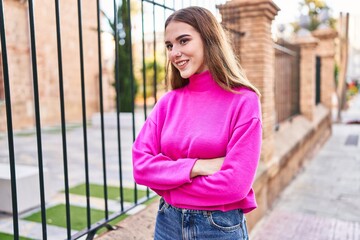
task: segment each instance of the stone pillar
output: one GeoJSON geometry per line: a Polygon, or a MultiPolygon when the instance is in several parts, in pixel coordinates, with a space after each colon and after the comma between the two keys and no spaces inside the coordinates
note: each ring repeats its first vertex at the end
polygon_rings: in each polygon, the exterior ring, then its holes
{"type": "Polygon", "coordinates": [[[275,103],[274,96],[274,84],[275,80],[274,73],[274,67],[275,57],[273,43],[271,36],[271,27],[272,21],[277,13],[280,9],[270,0],[232,0],[218,7],[222,16],[223,25],[233,33],[233,46],[247,77],[261,92],[262,115],[263,127],[263,141],[261,159],[266,162],[271,160],[274,148],[275,103]]]}
{"type": "Polygon", "coordinates": [[[335,91],[335,78],[334,74],[335,58],[335,39],[337,36],[337,32],[329,27],[325,29],[319,29],[312,32],[313,36],[319,39],[320,41],[317,47],[317,55],[319,55],[321,59],[321,103],[325,105],[327,108],[332,109],[332,95],[335,91]]]}
{"type": "Polygon", "coordinates": [[[310,33],[309,36],[304,36],[298,37],[295,41],[300,47],[300,113],[305,116],[308,120],[312,121],[314,116],[315,106],[315,97],[316,77],[315,73],[316,69],[316,47],[318,43],[318,39],[312,37],[310,33]]]}

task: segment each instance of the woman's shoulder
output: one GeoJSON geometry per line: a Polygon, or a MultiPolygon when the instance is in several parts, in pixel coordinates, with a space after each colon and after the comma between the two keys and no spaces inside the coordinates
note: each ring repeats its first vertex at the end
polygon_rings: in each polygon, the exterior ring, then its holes
{"type": "Polygon", "coordinates": [[[238,97],[238,98],[243,100],[244,101],[252,101],[257,102],[259,101],[259,97],[257,93],[253,90],[247,87],[243,86],[232,89],[236,92],[235,93],[234,95],[238,97]]]}
{"type": "Polygon", "coordinates": [[[157,124],[161,124],[161,122],[165,119],[168,114],[169,110],[172,109],[177,106],[177,100],[179,95],[181,95],[180,91],[178,90],[171,90],[163,93],[155,104],[149,115],[150,119],[157,124]]]}
{"type": "Polygon", "coordinates": [[[236,95],[235,100],[236,109],[237,109],[242,112],[242,116],[248,115],[249,118],[261,118],[261,108],[260,99],[257,93],[251,89],[246,87],[241,87],[234,89],[237,92],[233,94],[236,95]]]}
{"type": "Polygon", "coordinates": [[[157,112],[166,113],[169,108],[173,107],[174,104],[176,104],[178,98],[181,94],[181,90],[179,89],[175,89],[177,90],[172,90],[165,92],[160,96],[158,100],[154,106],[153,112],[157,112]]]}
{"type": "Polygon", "coordinates": [[[168,91],[163,93],[156,104],[159,105],[167,105],[171,102],[175,100],[180,96],[183,89],[181,88],[182,89],[177,89],[168,91]]]}

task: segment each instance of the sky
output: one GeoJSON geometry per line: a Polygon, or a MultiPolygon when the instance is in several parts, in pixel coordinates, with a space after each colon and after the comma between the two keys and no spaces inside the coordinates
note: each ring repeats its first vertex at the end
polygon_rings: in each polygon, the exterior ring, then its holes
{"type": "MultiPolygon", "coordinates": [[[[288,23],[297,20],[300,14],[299,8],[299,4],[300,0],[273,0],[274,3],[281,9],[275,19],[276,23],[288,23]]],[[[337,18],[340,12],[349,12],[351,16],[352,14],[356,15],[360,15],[360,1],[356,0],[325,0],[326,4],[332,9],[333,17],[337,18]]]]}
{"type": "MultiPolygon", "coordinates": [[[[282,24],[288,24],[284,33],[284,35],[291,35],[292,31],[292,28],[289,23],[298,21],[300,13],[299,6],[299,2],[303,2],[305,0],[273,0],[273,2],[281,9],[276,16],[272,26],[272,32],[275,34],[279,25],[282,24]]],[[[352,27],[353,23],[350,22],[352,29],[359,29],[360,17],[360,0],[325,0],[326,4],[330,7],[331,11],[331,16],[337,19],[341,11],[344,13],[349,12],[350,16],[357,16],[356,26],[352,27]]],[[[144,30],[147,31],[152,32],[152,25],[153,21],[152,16],[152,5],[146,4],[144,2],[144,7],[148,7],[149,14],[145,14],[145,23],[151,23],[149,28],[144,30]]],[[[102,7],[110,16],[114,15],[112,13],[113,7],[112,5],[113,1],[102,1],[103,6],[102,7]]],[[[165,20],[161,10],[161,14],[157,14],[156,22],[155,27],[159,28],[159,32],[163,27],[163,23],[165,20]]],[[[360,46],[360,31],[356,30],[349,33],[357,36],[350,36],[351,39],[355,39],[355,44],[360,46]]],[[[136,33],[134,36],[141,36],[140,28],[141,18],[133,19],[133,25],[140,25],[135,29],[136,33]],[[137,22],[139,24],[134,24],[137,22]]],[[[172,3],[174,1],[164,0],[172,3]]],[[[202,2],[210,2],[208,1],[199,1],[202,2]]],[[[220,0],[216,0],[218,1],[223,2],[220,0]]]]}
{"type": "MultiPolygon", "coordinates": [[[[347,77],[349,80],[352,79],[359,78],[360,74],[360,56],[358,53],[360,50],[360,27],[359,29],[360,21],[360,0],[325,0],[326,4],[328,5],[331,10],[331,16],[335,18],[339,18],[340,12],[344,13],[349,13],[350,18],[349,21],[349,43],[352,49],[349,54],[348,66],[347,71],[347,77]]],[[[296,21],[299,19],[300,12],[299,8],[299,4],[300,0],[273,0],[276,5],[281,9],[275,19],[273,23],[273,32],[277,32],[277,26],[281,24],[285,24],[296,21]]],[[[290,29],[292,27],[286,27],[290,29]]]]}
{"type": "MultiPolygon", "coordinates": [[[[339,18],[340,12],[344,13],[349,13],[350,17],[349,26],[349,36],[350,44],[360,50],[360,32],[359,28],[360,20],[360,0],[324,0],[331,10],[331,16],[335,18],[339,18]]],[[[273,33],[277,31],[276,27],[282,24],[287,24],[291,22],[298,21],[300,13],[299,6],[299,2],[303,2],[303,0],[273,0],[274,3],[281,9],[278,13],[273,23],[273,33]]],[[[288,32],[292,32],[291,27],[287,27],[288,32]]]]}

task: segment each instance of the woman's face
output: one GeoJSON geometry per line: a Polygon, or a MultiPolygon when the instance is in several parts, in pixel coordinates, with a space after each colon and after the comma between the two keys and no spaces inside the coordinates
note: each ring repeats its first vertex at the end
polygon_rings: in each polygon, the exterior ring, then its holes
{"type": "Polygon", "coordinates": [[[194,74],[200,73],[208,69],[205,63],[204,58],[204,46],[200,35],[191,25],[181,22],[175,21],[171,21],[168,25],[165,30],[165,43],[167,50],[168,58],[171,62],[179,71],[182,78],[188,78],[194,74]]]}

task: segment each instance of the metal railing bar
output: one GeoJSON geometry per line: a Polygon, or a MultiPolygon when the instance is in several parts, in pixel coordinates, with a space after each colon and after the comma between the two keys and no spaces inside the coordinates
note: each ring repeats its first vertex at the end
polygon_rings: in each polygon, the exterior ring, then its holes
{"type": "Polygon", "coordinates": [[[38,165],[39,171],[40,196],[41,207],[42,229],[42,235],[44,240],[48,239],[47,238],[46,212],[45,199],[45,195],[43,167],[42,145],[41,132],[41,123],[39,98],[38,83],[38,78],[36,50],[36,43],[35,30],[34,15],[33,0],[29,0],[28,12],[29,14],[30,36],[32,66],[33,80],[34,99],[35,115],[36,133],[37,139],[38,165]]]}
{"type": "Polygon", "coordinates": [[[104,116],[103,99],[103,93],[102,66],[102,62],[101,41],[101,37],[100,10],[100,4],[99,0],[97,0],[97,26],[98,48],[98,52],[99,74],[99,94],[100,108],[101,130],[102,155],[103,172],[104,192],[105,215],[105,218],[108,219],[108,201],[107,182],[106,159],[105,142],[104,116]]]}
{"type": "Polygon", "coordinates": [[[156,30],[155,28],[156,24],[155,15],[156,17],[155,10],[155,5],[153,5],[153,44],[154,50],[153,48],[154,53],[153,68],[154,73],[153,77],[154,97],[154,104],[156,104],[157,100],[157,69],[156,46],[156,30]]]}
{"type": "Polygon", "coordinates": [[[296,57],[298,56],[297,52],[291,50],[278,44],[274,43],[273,46],[276,49],[280,51],[288,54],[289,55],[296,57]]]}
{"type": "Polygon", "coordinates": [[[9,153],[10,172],[11,182],[12,211],[13,221],[13,236],[15,240],[19,239],[19,226],[18,215],[17,194],[16,177],[15,164],[14,141],[13,129],[12,120],[11,97],[10,87],[9,74],[7,54],[7,48],[5,32],[5,24],[3,4],[3,0],[0,0],[0,30],[1,48],[3,68],[4,89],[5,101],[6,112],[7,126],[7,133],[9,153]]]}
{"type": "Polygon", "coordinates": [[[119,48],[118,50],[119,36],[117,31],[118,19],[118,15],[117,13],[118,9],[116,0],[113,1],[114,11],[114,23],[115,45],[115,74],[116,96],[116,105],[117,133],[118,153],[119,173],[120,195],[120,199],[121,199],[120,203],[122,212],[124,209],[124,203],[123,199],[124,195],[123,190],[122,168],[122,161],[121,140],[121,135],[120,116],[119,118],[120,112],[120,106],[121,106],[119,101],[120,97],[120,90],[119,69],[119,57],[118,59],[119,48]]]}
{"type": "Polygon", "coordinates": [[[276,117],[275,130],[278,130],[280,125],[282,122],[291,121],[299,112],[299,94],[298,89],[299,79],[297,73],[299,69],[298,62],[299,57],[299,53],[291,48],[292,44],[281,45],[285,43],[281,38],[280,43],[274,43],[274,49],[276,50],[275,59],[275,70],[278,66],[282,69],[291,69],[290,74],[287,75],[281,74],[276,77],[274,86],[276,95],[275,103],[276,113],[276,117]]]}
{"type": "Polygon", "coordinates": [[[158,5],[156,6],[162,7],[166,9],[175,11],[175,9],[167,6],[164,4],[160,4],[156,2],[149,0],[142,0],[142,2],[145,2],[150,3],[154,5],[158,5]]]}
{"type": "Polygon", "coordinates": [[[144,17],[144,5],[142,0],[141,2],[141,6],[142,24],[142,63],[143,69],[142,73],[143,81],[143,102],[144,116],[144,120],[148,119],[147,118],[147,96],[146,89],[147,91],[146,82],[146,73],[145,54],[145,42],[144,17]]]}
{"type": "Polygon", "coordinates": [[[146,196],[139,199],[137,204],[134,204],[125,208],[125,209],[114,213],[109,215],[108,219],[107,220],[103,219],[91,225],[92,226],[88,229],[84,229],[80,231],[73,235],[71,239],[77,239],[89,233],[90,232],[95,232],[101,228],[108,224],[109,221],[111,221],[133,209],[139,205],[144,203],[157,195],[156,193],[151,193],[149,198],[146,196]]]}
{"type": "Polygon", "coordinates": [[[78,6],[78,23],[79,39],[80,61],[81,86],[82,113],[83,131],[84,150],[85,174],[86,191],[87,213],[87,225],[89,229],[91,225],[90,197],[89,176],[88,150],[87,137],[87,131],[86,108],[86,104],[85,87],[84,64],[83,44],[82,25],[82,11],[81,0],[77,0],[78,6]]]}
{"type": "Polygon", "coordinates": [[[68,167],[67,150],[66,126],[65,108],[64,89],[63,77],[62,54],[61,32],[60,21],[60,5],[59,0],[55,0],[56,25],[57,37],[57,41],[58,63],[59,85],[60,108],[61,112],[61,131],[62,137],[63,159],[64,176],[65,198],[66,224],[67,228],[67,238],[70,239],[71,237],[71,227],[70,210],[69,187],[68,167]]]}
{"type": "MultiPolygon", "coordinates": [[[[165,52],[164,50],[164,65],[166,69],[167,63],[167,53],[166,48],[164,48],[165,52]]],[[[165,91],[168,91],[169,89],[169,85],[167,80],[165,76],[165,91]]],[[[163,11],[164,9],[163,16],[165,22],[166,19],[166,10],[164,7],[163,11]]],[[[165,5],[165,0],[163,0],[163,1],[165,5]]],[[[174,6],[174,1],[173,4],[174,6]]]]}
{"type": "MultiPolygon", "coordinates": [[[[134,82],[133,71],[133,67],[132,60],[133,62],[132,54],[130,54],[130,71],[131,91],[131,96],[133,100],[132,103],[132,139],[134,143],[136,137],[135,132],[135,119],[134,108],[135,110],[134,101],[134,82]]],[[[131,22],[131,11],[130,0],[126,0],[127,4],[128,23],[127,23],[129,26],[129,52],[132,53],[132,47],[131,22]]],[[[135,181],[134,184],[134,201],[136,205],[138,202],[137,185],[135,181]]]]}
{"type": "Polygon", "coordinates": [[[135,106],[135,94],[134,96],[135,90],[135,86],[133,70],[133,64],[132,45],[132,34],[131,16],[131,5],[130,0],[128,0],[127,10],[128,14],[129,34],[129,52],[131,53],[130,56],[130,78],[131,86],[132,108],[132,125],[133,127],[132,136],[134,142],[136,137],[135,118],[135,114],[134,112],[135,106]]]}

